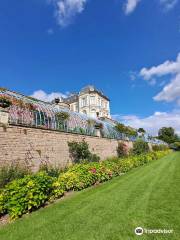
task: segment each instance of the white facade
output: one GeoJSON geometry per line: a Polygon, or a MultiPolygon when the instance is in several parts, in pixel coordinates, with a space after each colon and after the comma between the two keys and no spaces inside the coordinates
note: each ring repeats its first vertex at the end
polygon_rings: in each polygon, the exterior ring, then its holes
{"type": "Polygon", "coordinates": [[[70,110],[76,112],[82,113],[87,115],[87,116],[95,118],[99,117],[111,118],[110,113],[110,108],[109,99],[101,92],[96,89],[92,86],[87,86],[81,90],[79,94],[75,95],[73,95],[69,98],[68,99],[64,99],[70,106],[70,110]]]}
{"type": "Polygon", "coordinates": [[[99,93],[93,92],[95,93],[89,93],[81,94],[79,97],[79,112],[88,115],[88,116],[96,118],[97,117],[105,117],[110,118],[110,114],[109,101],[103,97],[98,94],[99,93]]]}

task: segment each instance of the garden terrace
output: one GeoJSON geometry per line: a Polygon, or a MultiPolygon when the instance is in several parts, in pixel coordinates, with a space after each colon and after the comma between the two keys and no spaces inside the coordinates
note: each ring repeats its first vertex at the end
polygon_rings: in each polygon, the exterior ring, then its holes
{"type": "MultiPolygon", "coordinates": [[[[118,132],[115,128],[115,123],[90,118],[84,114],[73,112],[68,109],[61,107],[57,104],[50,103],[41,101],[37,99],[30,97],[25,96],[21,94],[1,88],[0,91],[0,97],[6,99],[12,103],[8,108],[9,114],[9,124],[39,128],[48,129],[66,132],[75,133],[93,136],[96,136],[97,127],[99,129],[102,137],[114,139],[118,139],[125,140],[127,139],[131,141],[135,141],[137,137],[130,136],[126,136],[125,134],[118,132]]],[[[158,143],[162,144],[162,142],[154,139],[150,139],[148,135],[144,137],[145,141],[158,144],[158,143]]]]}

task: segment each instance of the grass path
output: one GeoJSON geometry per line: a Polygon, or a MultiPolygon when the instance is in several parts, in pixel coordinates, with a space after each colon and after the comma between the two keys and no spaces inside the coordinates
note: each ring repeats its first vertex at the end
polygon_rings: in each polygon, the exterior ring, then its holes
{"type": "Polygon", "coordinates": [[[116,240],[149,239],[156,240],[163,239],[180,240],[180,153],[176,152],[164,158],[133,170],[125,175],[116,178],[100,186],[75,193],[74,195],[48,207],[40,210],[28,216],[22,218],[9,225],[5,226],[0,229],[0,240],[116,240]],[[158,234],[145,234],[142,236],[135,236],[134,229],[139,226],[149,229],[173,229],[175,233],[167,235],[158,234]]]}

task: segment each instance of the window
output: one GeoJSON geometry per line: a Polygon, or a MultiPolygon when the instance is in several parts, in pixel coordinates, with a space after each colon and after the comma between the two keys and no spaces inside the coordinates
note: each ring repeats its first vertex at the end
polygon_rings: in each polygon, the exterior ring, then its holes
{"type": "Polygon", "coordinates": [[[107,102],[105,102],[105,107],[107,110],[107,102]]]}
{"type": "Polygon", "coordinates": [[[75,111],[78,112],[78,104],[75,104],[75,111]]]}
{"type": "Polygon", "coordinates": [[[95,104],[95,96],[90,96],[90,104],[95,104]]]}
{"type": "Polygon", "coordinates": [[[81,104],[82,102],[81,106],[83,107],[87,105],[87,98],[85,96],[83,99],[82,97],[82,101],[81,104]]]}
{"type": "Polygon", "coordinates": [[[104,109],[104,101],[102,99],[101,104],[104,109]]]}
{"type": "Polygon", "coordinates": [[[98,99],[98,106],[101,106],[101,100],[99,96],[98,99]]]}

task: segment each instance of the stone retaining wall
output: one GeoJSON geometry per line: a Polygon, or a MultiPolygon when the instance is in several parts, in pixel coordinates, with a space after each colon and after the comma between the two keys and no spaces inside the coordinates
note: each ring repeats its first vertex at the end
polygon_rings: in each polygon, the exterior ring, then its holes
{"type": "MultiPolygon", "coordinates": [[[[16,126],[8,126],[6,127],[0,126],[0,165],[8,164],[12,162],[17,162],[21,164],[25,164],[29,166],[33,171],[36,171],[41,163],[46,162],[58,165],[63,167],[71,163],[67,141],[81,141],[84,139],[89,145],[90,150],[100,156],[101,160],[105,159],[105,158],[117,155],[116,150],[118,144],[118,140],[87,136],[77,134],[73,134],[48,130],[24,127],[16,126]]],[[[132,146],[132,142],[126,142],[126,143],[130,149],[132,146]]]]}

